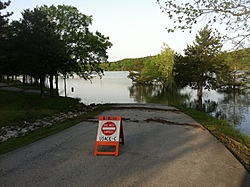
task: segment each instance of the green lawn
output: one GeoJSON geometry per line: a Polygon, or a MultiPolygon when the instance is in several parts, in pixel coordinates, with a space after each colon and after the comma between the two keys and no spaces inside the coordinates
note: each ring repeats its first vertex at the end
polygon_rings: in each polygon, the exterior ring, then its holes
{"type": "MultiPolygon", "coordinates": [[[[53,98],[47,97],[44,99],[40,98],[39,94],[21,92],[5,91],[0,91],[0,127],[13,125],[18,126],[22,125],[23,121],[33,122],[38,119],[42,119],[48,116],[54,115],[64,111],[68,111],[74,109],[79,103],[79,99],[60,97],[53,98]]],[[[0,155],[5,153],[39,140],[46,137],[54,134],[68,128],[81,122],[86,119],[91,118],[97,115],[111,106],[109,105],[101,105],[95,110],[87,113],[81,116],[76,117],[54,125],[52,126],[41,128],[37,130],[26,135],[26,136],[0,143],[0,155]]]]}
{"type": "Polygon", "coordinates": [[[39,94],[19,92],[9,91],[0,91],[0,127],[5,126],[19,126],[24,121],[33,122],[38,119],[43,119],[44,117],[59,113],[59,112],[68,110],[74,107],[79,103],[78,99],[59,97],[53,98],[47,97],[42,100],[39,94]]]}

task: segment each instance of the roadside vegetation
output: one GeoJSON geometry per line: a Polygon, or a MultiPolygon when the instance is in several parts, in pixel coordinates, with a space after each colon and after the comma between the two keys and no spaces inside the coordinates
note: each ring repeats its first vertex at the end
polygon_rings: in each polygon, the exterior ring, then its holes
{"type": "Polygon", "coordinates": [[[0,91],[0,109],[1,113],[0,124],[0,128],[7,125],[10,126],[19,126],[25,121],[29,122],[33,122],[38,119],[42,119],[48,116],[56,114],[60,112],[66,111],[73,108],[79,103],[79,99],[57,97],[55,98],[46,97],[44,100],[40,98],[39,94],[19,92],[9,91],[0,91]]]}
{"type": "MultiPolygon", "coordinates": [[[[47,97],[42,100],[38,94],[21,92],[5,91],[0,91],[0,114],[1,116],[0,121],[1,127],[6,126],[21,126],[23,121],[33,122],[38,119],[42,119],[58,113],[68,111],[76,108],[79,104],[79,100],[77,99],[61,97],[53,98],[47,97]]],[[[250,173],[250,137],[241,133],[240,131],[228,125],[225,120],[221,120],[210,116],[203,112],[178,105],[174,106],[178,108],[201,124],[208,130],[233,153],[250,173]]],[[[88,112],[82,115],[53,125],[48,127],[44,127],[29,133],[25,136],[10,140],[0,143],[0,155],[14,150],[64,130],[86,120],[90,119],[113,106],[107,104],[105,105],[98,105],[96,109],[93,111],[88,112]]]]}
{"type": "Polygon", "coordinates": [[[209,132],[228,148],[247,170],[250,174],[250,136],[247,135],[242,133],[238,130],[233,127],[229,126],[226,120],[218,119],[211,116],[201,111],[184,107],[182,106],[174,106],[178,108],[186,114],[193,118],[199,123],[205,127],[209,132]]]}
{"type": "MultiPolygon", "coordinates": [[[[21,127],[24,121],[31,123],[36,121],[38,119],[43,119],[54,115],[63,112],[71,111],[78,108],[79,104],[79,99],[70,98],[64,97],[51,98],[48,96],[43,100],[38,94],[21,92],[7,91],[0,91],[0,128],[6,126],[17,126],[21,127]]],[[[97,115],[110,106],[108,105],[98,105],[94,111],[90,111],[82,115],[69,120],[66,120],[60,123],[54,124],[51,126],[40,128],[22,137],[20,137],[0,143],[0,154],[6,153],[41,139],[59,132],[97,115]]]]}

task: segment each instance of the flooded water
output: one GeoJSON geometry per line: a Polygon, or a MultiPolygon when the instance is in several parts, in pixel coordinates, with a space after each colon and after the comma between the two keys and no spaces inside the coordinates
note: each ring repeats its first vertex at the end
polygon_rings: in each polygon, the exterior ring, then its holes
{"type": "MultiPolygon", "coordinates": [[[[109,72],[105,72],[105,74],[101,79],[99,76],[92,78],[91,82],[80,78],[71,78],[67,79],[67,87],[66,92],[67,96],[76,98],[80,98],[82,102],[86,104],[97,103],[135,103],[134,99],[129,97],[129,88],[132,84],[131,80],[127,78],[128,72],[126,71],[111,71],[109,72]],[[73,87],[73,92],[72,90],[73,87]]],[[[63,79],[59,79],[59,94],[62,96],[65,96],[63,79]]]]}
{"type": "MultiPolygon", "coordinates": [[[[94,77],[91,82],[78,78],[71,78],[67,79],[66,89],[66,93],[68,97],[80,98],[82,102],[86,104],[97,103],[149,103],[172,104],[180,103],[190,107],[195,108],[198,104],[196,100],[196,91],[189,88],[187,88],[180,90],[163,90],[160,86],[156,86],[134,85],[131,80],[127,78],[129,72],[125,71],[112,71],[108,72],[105,72],[105,76],[100,79],[99,77],[94,77]]],[[[229,124],[239,129],[244,133],[250,135],[250,92],[248,91],[244,93],[219,93],[215,91],[204,91],[202,109],[211,115],[228,120],[229,124]]],[[[65,95],[63,79],[59,79],[59,91],[61,96],[65,95]]]]}

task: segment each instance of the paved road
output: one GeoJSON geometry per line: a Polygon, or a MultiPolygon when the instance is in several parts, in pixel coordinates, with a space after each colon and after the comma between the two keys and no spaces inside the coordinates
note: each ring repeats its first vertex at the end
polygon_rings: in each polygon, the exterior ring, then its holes
{"type": "Polygon", "coordinates": [[[122,116],[125,136],[125,145],[120,145],[119,157],[101,155],[93,156],[99,115],[91,121],[83,122],[75,126],[64,131],[4,155],[0,156],[0,186],[3,187],[38,187],[71,186],[81,187],[85,186],[90,187],[101,187],[108,186],[113,187],[122,186],[163,187],[178,186],[193,187],[197,186],[204,187],[237,187],[250,186],[250,177],[244,168],[232,154],[207,131],[202,128],[196,121],[171,107],[159,105],[126,104],[128,105],[117,105],[117,108],[103,112],[102,115],[122,116]]]}

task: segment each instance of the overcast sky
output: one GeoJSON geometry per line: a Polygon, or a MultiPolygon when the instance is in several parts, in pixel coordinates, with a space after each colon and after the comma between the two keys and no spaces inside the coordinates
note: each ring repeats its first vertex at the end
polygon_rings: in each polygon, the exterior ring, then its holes
{"type": "Polygon", "coordinates": [[[136,58],[159,54],[164,43],[166,43],[177,52],[183,52],[183,50],[187,45],[192,43],[198,30],[204,26],[202,23],[198,26],[194,28],[192,33],[185,32],[167,33],[166,26],[172,25],[172,21],[169,20],[166,14],[161,12],[158,4],[156,4],[156,0],[11,0],[11,3],[7,10],[14,12],[14,15],[10,17],[10,20],[18,20],[21,16],[20,12],[28,8],[32,9],[37,6],[46,5],[55,5],[62,4],[76,6],[80,12],[86,15],[93,15],[93,23],[90,28],[92,32],[97,30],[106,36],[109,36],[113,46],[108,51],[109,57],[108,61],[114,61],[126,58],[136,58]]]}

